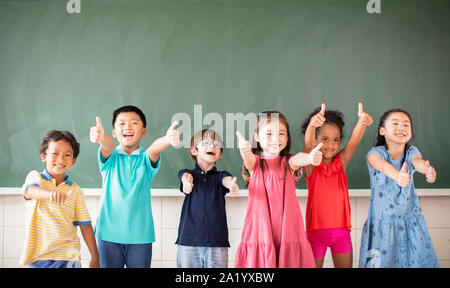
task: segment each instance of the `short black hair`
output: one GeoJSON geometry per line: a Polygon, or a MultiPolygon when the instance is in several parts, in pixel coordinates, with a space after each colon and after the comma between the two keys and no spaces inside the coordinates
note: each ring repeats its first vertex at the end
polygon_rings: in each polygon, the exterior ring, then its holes
{"type": "MultiPolygon", "coordinates": [[[[336,110],[326,110],[324,116],[326,119],[324,123],[325,124],[334,124],[339,128],[341,137],[340,136],[341,141],[344,137],[343,130],[345,123],[343,119],[344,117],[342,113],[336,110]]],[[[310,122],[311,118],[315,115],[320,112],[321,108],[322,107],[318,107],[309,115],[308,115],[304,121],[301,126],[301,131],[304,135],[305,133],[307,128],[310,122]]],[[[320,131],[321,127],[319,127],[315,129],[315,137],[316,139],[320,131]]]]}
{"type": "Polygon", "coordinates": [[[80,145],[77,141],[73,134],[68,131],[64,130],[60,131],[56,130],[51,130],[43,137],[40,146],[40,154],[46,154],[46,150],[48,149],[48,143],[54,141],[52,142],[56,142],[62,140],[70,144],[73,150],[73,157],[74,159],[78,157],[80,150],[80,145]]]}
{"type": "Polygon", "coordinates": [[[144,128],[146,128],[146,118],[142,110],[135,106],[130,105],[124,106],[117,109],[113,112],[113,116],[112,123],[114,129],[115,122],[117,118],[120,113],[129,112],[133,112],[139,115],[140,118],[143,123],[144,128]]]}

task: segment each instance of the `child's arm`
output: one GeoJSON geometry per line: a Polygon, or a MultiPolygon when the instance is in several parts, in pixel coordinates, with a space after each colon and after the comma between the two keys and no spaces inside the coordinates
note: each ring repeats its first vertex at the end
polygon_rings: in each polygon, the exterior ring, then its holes
{"type": "Polygon", "coordinates": [[[296,170],[300,169],[300,167],[311,165],[316,166],[320,165],[320,164],[322,160],[322,153],[320,149],[323,145],[322,141],[313,149],[312,149],[310,153],[306,153],[302,152],[298,153],[294,156],[289,159],[289,164],[292,171],[296,171],[296,170]]]}
{"type": "Polygon", "coordinates": [[[404,187],[408,186],[410,180],[410,176],[407,172],[407,165],[405,161],[402,167],[399,172],[393,165],[382,159],[379,155],[375,154],[368,155],[368,161],[371,167],[379,171],[384,174],[388,177],[396,181],[399,186],[404,187]]]}
{"type": "Polygon", "coordinates": [[[171,125],[167,131],[165,136],[162,137],[155,140],[150,147],[148,151],[148,155],[150,158],[152,163],[156,163],[159,159],[160,155],[160,153],[166,149],[171,145],[174,146],[178,146],[179,142],[179,132],[174,128],[178,125],[178,121],[174,121],[171,125]]]}
{"type": "Polygon", "coordinates": [[[320,112],[313,116],[310,121],[305,132],[304,143],[304,147],[303,152],[309,153],[314,147],[315,146],[315,142],[316,136],[315,134],[316,128],[321,127],[324,123],[326,119],[324,116],[325,112],[325,108],[326,108],[324,103],[323,102],[321,108],[320,112]]]}
{"type": "Polygon", "coordinates": [[[96,126],[91,127],[90,132],[90,141],[93,143],[99,143],[101,147],[101,154],[103,158],[108,158],[112,153],[114,151],[115,145],[114,141],[110,135],[104,133],[104,129],[100,119],[97,115],[96,120],[96,126]]]}
{"type": "Polygon", "coordinates": [[[249,140],[248,142],[238,130],[236,134],[239,140],[238,141],[239,148],[241,156],[243,159],[244,165],[245,167],[249,172],[251,176],[252,174],[256,164],[256,158],[251,149],[251,146],[249,140]]]}
{"type": "Polygon", "coordinates": [[[359,119],[353,131],[350,139],[347,144],[340,153],[341,155],[341,159],[344,169],[356,151],[359,144],[364,134],[366,127],[371,125],[374,122],[371,116],[363,111],[363,106],[360,101],[358,111],[358,115],[359,119]]]}
{"type": "Polygon", "coordinates": [[[79,225],[83,238],[88,248],[91,255],[91,260],[89,264],[89,268],[98,268],[100,267],[99,262],[99,258],[97,246],[94,233],[92,226],[93,225],[87,224],[89,225],[79,225]]]}
{"type": "Polygon", "coordinates": [[[221,184],[230,190],[230,195],[233,196],[238,196],[239,194],[239,187],[237,183],[237,177],[227,176],[228,177],[224,177],[221,184]]]}
{"type": "Polygon", "coordinates": [[[434,183],[436,179],[436,172],[434,167],[430,165],[429,161],[421,158],[420,154],[418,154],[413,157],[412,162],[412,163],[414,167],[419,173],[424,174],[428,183],[434,183]]]}
{"type": "Polygon", "coordinates": [[[59,193],[58,191],[49,189],[43,188],[39,186],[30,186],[27,191],[27,195],[30,199],[34,199],[42,201],[49,201],[54,202],[58,204],[60,204],[64,203],[66,199],[70,197],[73,193],[74,190],[72,190],[68,193],[67,194],[59,193]]]}
{"type": "MultiPolygon", "coordinates": [[[[308,153],[309,153],[314,149],[316,137],[316,128],[321,127],[324,123],[326,120],[325,115],[324,117],[326,107],[324,103],[322,103],[320,111],[310,119],[310,121],[305,132],[303,152],[308,153]]],[[[313,170],[313,166],[318,166],[316,165],[311,166],[309,163],[305,168],[305,172],[307,177],[308,177],[312,174],[313,170]]]]}

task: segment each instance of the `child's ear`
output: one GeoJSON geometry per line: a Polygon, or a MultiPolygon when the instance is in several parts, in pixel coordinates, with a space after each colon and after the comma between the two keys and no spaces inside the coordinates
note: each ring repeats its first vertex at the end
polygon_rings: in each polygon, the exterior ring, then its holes
{"type": "Polygon", "coordinates": [[[147,129],[145,128],[143,128],[143,131],[142,136],[146,136],[147,132],[147,129]]]}
{"type": "Polygon", "coordinates": [[[113,138],[116,138],[116,133],[114,129],[113,128],[112,133],[113,138]]]}
{"type": "Polygon", "coordinates": [[[74,165],[76,163],[77,159],[78,158],[73,158],[73,162],[72,165],[74,165]]]}
{"type": "Polygon", "coordinates": [[[198,155],[198,151],[195,147],[191,147],[190,150],[191,155],[196,156],[198,155]]]}
{"type": "Polygon", "coordinates": [[[46,160],[46,154],[40,154],[42,162],[44,162],[45,164],[46,160]]]}
{"type": "Polygon", "coordinates": [[[384,127],[380,127],[379,131],[380,135],[385,136],[385,128],[384,127]]]}
{"type": "Polygon", "coordinates": [[[255,132],[254,131],[253,136],[256,141],[256,142],[260,142],[260,140],[259,135],[255,132]]]}

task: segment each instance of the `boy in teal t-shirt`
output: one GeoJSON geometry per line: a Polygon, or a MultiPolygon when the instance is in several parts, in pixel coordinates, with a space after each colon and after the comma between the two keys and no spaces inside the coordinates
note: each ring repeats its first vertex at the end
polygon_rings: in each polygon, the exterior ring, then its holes
{"type": "Polygon", "coordinates": [[[178,123],[174,122],[167,131],[166,135],[154,141],[152,145],[146,150],[142,150],[139,145],[141,137],[146,135],[146,121],[144,113],[138,108],[134,106],[125,106],[114,111],[112,136],[118,140],[119,144],[116,148],[113,138],[109,135],[105,134],[99,117],[96,118],[96,125],[90,129],[90,142],[99,143],[98,161],[103,181],[102,190],[103,196],[100,209],[95,228],[95,233],[98,243],[100,267],[105,268],[141,267],[146,268],[151,267],[152,244],[155,240],[153,219],[152,215],[150,191],[152,178],[158,173],[160,165],[160,153],[170,146],[177,146],[179,142],[179,134],[175,127],[178,123]]]}

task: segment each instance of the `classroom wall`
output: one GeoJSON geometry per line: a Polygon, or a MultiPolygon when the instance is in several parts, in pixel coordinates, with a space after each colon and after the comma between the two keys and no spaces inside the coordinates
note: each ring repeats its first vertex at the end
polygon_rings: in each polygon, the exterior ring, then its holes
{"type": "MultiPolygon", "coordinates": [[[[153,249],[152,267],[158,268],[169,267],[176,267],[176,247],[174,243],[177,237],[179,217],[183,200],[183,196],[175,196],[177,192],[173,191],[168,197],[156,196],[152,197],[152,208],[155,221],[156,239],[153,249]]],[[[18,263],[24,240],[24,221],[25,201],[21,195],[0,195],[0,267],[20,267],[18,263]]],[[[441,267],[450,268],[450,193],[446,192],[443,196],[419,196],[420,201],[432,241],[436,251],[441,267]]],[[[227,213],[231,248],[229,250],[229,267],[233,267],[234,255],[240,240],[248,199],[245,195],[240,197],[227,197],[227,213]]],[[[351,233],[353,245],[354,261],[353,266],[357,267],[359,251],[361,232],[368,213],[369,197],[362,195],[350,197],[350,201],[352,212],[352,223],[353,229],[351,233]]],[[[96,219],[101,196],[86,196],[87,206],[94,224],[96,219]]],[[[89,251],[82,240],[82,266],[87,268],[89,261],[89,251]]],[[[303,215],[305,215],[307,197],[303,196],[298,197],[303,215]]],[[[331,255],[328,250],[325,260],[324,267],[332,267],[331,255]]],[[[439,195],[432,190],[422,190],[419,195],[439,195]]]]}

